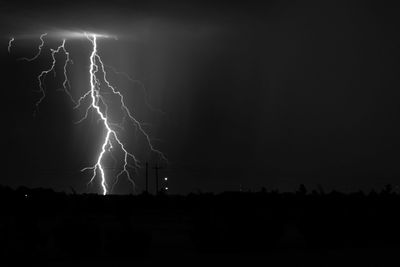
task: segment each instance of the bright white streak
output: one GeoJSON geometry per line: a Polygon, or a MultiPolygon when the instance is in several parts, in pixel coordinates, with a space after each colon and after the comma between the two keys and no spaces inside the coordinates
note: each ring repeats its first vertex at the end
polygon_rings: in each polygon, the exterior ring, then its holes
{"type": "Polygon", "coordinates": [[[15,40],[13,36],[9,41],[8,46],[8,53],[11,53],[11,50],[12,42],[15,40]]]}
{"type": "MultiPolygon", "coordinates": [[[[82,171],[89,169],[93,170],[93,174],[90,183],[94,180],[98,171],[100,172],[101,180],[101,185],[105,196],[108,192],[104,168],[102,164],[103,157],[105,153],[113,148],[112,143],[112,138],[120,147],[124,154],[124,164],[123,168],[117,176],[116,179],[121,175],[125,173],[129,181],[134,185],[134,183],[127,168],[131,167],[128,163],[128,158],[133,159],[135,164],[133,167],[137,167],[139,163],[135,156],[127,151],[118,137],[117,133],[112,129],[106,114],[102,112],[99,105],[99,101],[105,104],[103,101],[99,91],[99,81],[95,75],[99,71],[99,67],[95,61],[98,61],[103,72],[103,80],[107,83],[108,87],[112,89],[114,94],[118,94],[121,99],[121,105],[125,111],[129,112],[123,101],[123,96],[118,92],[116,92],[106,79],[106,75],[103,64],[97,50],[97,39],[95,33],[91,35],[87,35],[87,39],[92,43],[93,49],[90,58],[90,89],[91,105],[88,107],[87,112],[91,107],[95,110],[103,123],[106,130],[106,135],[103,141],[102,148],[96,163],[93,167],[84,168],[82,171]]],[[[78,105],[82,99],[89,95],[87,92],[83,97],[80,98],[78,105]]],[[[86,111],[85,118],[87,115],[86,111]]]]}

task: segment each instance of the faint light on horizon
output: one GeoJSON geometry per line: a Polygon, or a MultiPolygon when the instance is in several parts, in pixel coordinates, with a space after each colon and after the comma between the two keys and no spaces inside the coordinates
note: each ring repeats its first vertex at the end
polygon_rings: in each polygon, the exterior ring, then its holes
{"type": "MultiPolygon", "coordinates": [[[[46,38],[67,39],[67,40],[76,39],[87,39],[87,36],[96,36],[96,38],[102,38],[106,39],[110,38],[118,40],[117,36],[116,35],[112,35],[102,32],[103,33],[98,32],[86,31],[82,30],[82,31],[78,30],[74,31],[70,30],[49,30],[51,31],[46,31],[46,38]]],[[[25,34],[21,34],[14,36],[16,40],[17,39],[30,39],[37,38],[37,34],[33,34],[29,33],[27,34],[23,33],[25,34]]]]}

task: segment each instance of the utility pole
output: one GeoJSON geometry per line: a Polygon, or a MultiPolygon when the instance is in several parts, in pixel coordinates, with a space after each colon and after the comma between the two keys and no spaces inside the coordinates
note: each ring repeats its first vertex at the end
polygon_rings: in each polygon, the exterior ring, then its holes
{"type": "Polygon", "coordinates": [[[146,162],[146,193],[148,194],[149,193],[148,190],[148,162],[146,162]]]}
{"type": "Polygon", "coordinates": [[[155,179],[156,184],[155,182],[156,188],[156,196],[159,192],[158,187],[159,178],[158,174],[158,170],[162,169],[163,168],[158,166],[158,162],[157,161],[155,167],[152,168],[155,169],[155,175],[156,181],[155,179]]]}

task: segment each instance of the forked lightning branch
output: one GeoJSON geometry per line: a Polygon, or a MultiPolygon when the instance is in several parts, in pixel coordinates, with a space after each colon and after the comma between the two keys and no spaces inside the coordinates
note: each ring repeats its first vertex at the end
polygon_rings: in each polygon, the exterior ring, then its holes
{"type": "MultiPolygon", "coordinates": [[[[132,183],[133,188],[135,185],[132,175],[140,166],[140,161],[136,158],[134,154],[129,152],[120,136],[120,131],[124,130],[122,123],[125,121],[130,121],[144,138],[150,151],[156,154],[162,161],[167,161],[165,155],[153,146],[149,135],[147,134],[140,121],[136,119],[126,104],[123,94],[114,86],[109,82],[106,69],[98,50],[98,40],[102,38],[111,38],[107,35],[92,33],[66,32],[57,34],[62,37],[60,45],[55,49],[50,49],[52,61],[50,63],[49,68],[42,70],[38,77],[38,85],[41,95],[36,104],[37,110],[47,94],[43,85],[45,79],[48,74],[55,71],[56,63],[56,54],[60,53],[64,53],[66,59],[63,64],[63,89],[77,108],[83,107],[84,103],[89,103],[85,108],[85,115],[77,123],[81,122],[88,118],[88,113],[93,112],[104,126],[104,136],[96,162],[91,166],[87,167],[81,170],[92,172],[89,184],[98,178],[104,195],[112,192],[120,177],[124,175],[132,183]],[[71,61],[69,52],[66,48],[66,43],[69,38],[86,38],[90,43],[92,48],[88,59],[89,69],[88,75],[89,87],[87,91],[77,100],[74,99],[70,91],[71,88],[67,73],[67,69],[71,61]],[[117,149],[123,152],[123,156],[122,167],[112,179],[107,176],[104,160],[107,154],[114,158],[112,153],[117,149]],[[114,122],[110,120],[108,115],[112,112],[107,104],[107,98],[111,95],[119,99],[119,109],[123,111],[123,116],[119,122],[114,122]]],[[[39,38],[41,42],[34,57],[30,58],[20,58],[21,60],[32,61],[38,59],[45,44],[45,39],[49,34],[43,33],[39,38]]],[[[9,41],[8,46],[8,52],[11,53],[12,45],[16,38],[12,37],[9,41]]]]}

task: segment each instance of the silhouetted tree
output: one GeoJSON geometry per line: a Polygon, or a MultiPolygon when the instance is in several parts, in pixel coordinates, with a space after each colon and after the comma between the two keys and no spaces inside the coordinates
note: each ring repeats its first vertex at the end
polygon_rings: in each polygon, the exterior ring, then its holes
{"type": "Polygon", "coordinates": [[[300,185],[296,193],[300,195],[305,195],[307,194],[307,190],[304,184],[300,184],[300,185]]]}

